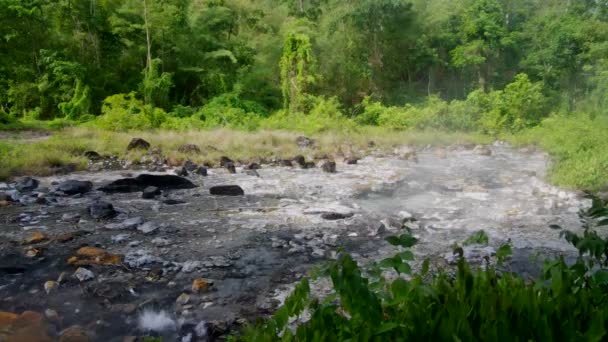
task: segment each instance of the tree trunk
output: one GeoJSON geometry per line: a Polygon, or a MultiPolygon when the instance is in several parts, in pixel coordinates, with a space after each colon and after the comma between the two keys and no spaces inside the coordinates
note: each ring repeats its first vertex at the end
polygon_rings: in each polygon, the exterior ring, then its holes
{"type": "Polygon", "coordinates": [[[146,58],[147,63],[146,67],[148,70],[148,72],[150,72],[152,67],[151,46],[150,30],[149,26],[148,17],[147,0],[143,0],[144,10],[144,21],[146,34],[147,52],[147,60],[146,58]]]}

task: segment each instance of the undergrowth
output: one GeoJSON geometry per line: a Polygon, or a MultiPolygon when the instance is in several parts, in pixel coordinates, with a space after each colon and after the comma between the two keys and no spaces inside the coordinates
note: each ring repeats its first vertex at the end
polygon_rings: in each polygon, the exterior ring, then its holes
{"type": "MultiPolygon", "coordinates": [[[[242,335],[232,338],[241,341],[554,341],[601,341],[606,339],[608,318],[607,296],[608,284],[608,242],[596,230],[608,224],[606,203],[594,198],[592,209],[581,214],[585,229],[582,236],[565,230],[561,234],[579,250],[580,256],[576,263],[569,265],[562,259],[546,261],[542,275],[532,282],[516,274],[498,270],[495,266],[488,264],[483,268],[474,269],[460,256],[455,272],[443,271],[436,273],[429,272],[429,262],[425,261],[419,273],[413,273],[409,264],[414,258],[410,249],[417,241],[407,232],[400,236],[387,238],[388,242],[401,248],[400,253],[364,270],[347,253],[342,253],[337,260],[329,263],[322,273],[331,279],[334,291],[324,299],[311,297],[309,278],[302,280],[270,320],[248,328],[242,335]],[[308,314],[308,319],[294,327],[290,322],[304,314],[308,314]],[[382,270],[395,270],[399,276],[389,279],[383,276],[382,270]]],[[[503,263],[510,254],[510,245],[504,245],[497,251],[498,263],[503,263]]],[[[484,234],[477,233],[473,240],[485,242],[484,234]]]]}

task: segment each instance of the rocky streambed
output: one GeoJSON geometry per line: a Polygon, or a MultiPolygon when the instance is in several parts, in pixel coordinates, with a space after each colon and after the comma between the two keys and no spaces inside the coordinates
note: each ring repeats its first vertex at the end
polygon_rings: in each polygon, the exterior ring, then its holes
{"type": "Polygon", "coordinates": [[[352,160],[317,167],[297,161],[243,168],[222,160],[223,169],[197,170],[190,164],[187,178],[174,176],[174,172],[110,171],[75,173],[64,176],[19,181],[15,184],[0,184],[0,304],[0,341],[76,341],[98,340],[113,341],[136,340],[137,336],[161,334],[168,340],[193,341],[215,340],[246,321],[272,313],[291,286],[313,266],[334,257],[341,246],[362,262],[381,259],[395,252],[382,238],[399,233],[405,223],[420,240],[414,251],[419,258],[429,257],[437,263],[452,263],[451,245],[462,242],[475,231],[484,230],[490,237],[489,246],[465,246],[465,256],[473,262],[492,258],[497,247],[510,239],[515,250],[511,266],[521,273],[534,273],[537,265],[530,256],[574,255],[575,251],[548,226],[555,224],[574,230],[580,229],[577,212],[590,204],[579,194],[552,187],[543,181],[548,161],[542,153],[512,149],[497,143],[492,147],[399,149],[390,155],[372,154],[356,162],[352,160]]]}

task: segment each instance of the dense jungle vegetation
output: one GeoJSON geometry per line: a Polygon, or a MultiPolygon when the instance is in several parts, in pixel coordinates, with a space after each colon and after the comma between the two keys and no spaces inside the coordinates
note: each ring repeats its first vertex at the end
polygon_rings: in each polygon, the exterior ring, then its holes
{"type": "MultiPolygon", "coordinates": [[[[607,184],[608,154],[602,153],[608,145],[602,134],[608,125],[605,93],[608,88],[608,2],[589,0],[354,0],[1,0],[0,5],[0,125],[4,130],[34,127],[56,128],[79,125],[108,132],[157,129],[186,131],[196,129],[224,127],[241,130],[276,129],[313,133],[332,130],[361,132],[376,125],[390,131],[425,130],[480,133],[524,144],[535,143],[551,152],[556,162],[551,177],[557,184],[599,191],[607,184]]],[[[23,146],[0,141],[6,165],[23,146]]],[[[2,167],[2,178],[22,172],[22,166],[2,167]]],[[[60,155],[59,160],[79,157],[60,155]]]]}

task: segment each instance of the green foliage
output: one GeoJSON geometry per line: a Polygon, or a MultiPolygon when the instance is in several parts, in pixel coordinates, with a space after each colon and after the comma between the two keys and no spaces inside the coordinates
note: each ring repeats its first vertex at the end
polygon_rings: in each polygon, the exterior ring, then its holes
{"type": "Polygon", "coordinates": [[[111,96],[104,100],[102,111],[102,115],[97,118],[94,124],[101,128],[115,131],[135,129],[140,130],[159,128],[167,118],[167,114],[161,109],[152,107],[144,104],[141,100],[137,99],[134,92],[129,94],[119,94],[111,96]]]}
{"type": "Polygon", "coordinates": [[[482,230],[476,232],[466,239],[463,243],[465,246],[468,245],[476,244],[481,245],[487,245],[489,242],[489,238],[486,232],[482,230]]]}
{"type": "MultiPolygon", "coordinates": [[[[581,252],[581,258],[571,267],[562,260],[546,261],[543,274],[536,281],[530,281],[515,274],[499,272],[492,266],[473,271],[461,257],[454,275],[441,271],[430,275],[428,261],[423,262],[422,273],[388,279],[371,267],[368,279],[350,255],[342,254],[325,269],[333,284],[333,292],[325,300],[310,298],[308,279],[303,280],[287,301],[268,322],[248,329],[236,339],[244,341],[490,341],[572,340],[603,341],[608,333],[605,327],[608,320],[605,295],[608,282],[608,272],[604,268],[608,259],[607,241],[592,233],[597,226],[597,219],[602,218],[599,224],[603,226],[608,210],[605,203],[596,201],[593,208],[582,216],[596,220],[594,225],[589,223],[582,238],[571,233],[567,237],[581,252]],[[307,321],[299,323],[294,331],[286,327],[289,317],[298,316],[306,307],[311,315],[307,321]]],[[[394,269],[399,273],[409,273],[409,264],[412,255],[407,248],[412,247],[416,240],[405,234],[387,239],[391,244],[401,246],[406,251],[383,261],[379,267],[394,269]]],[[[504,244],[499,250],[499,262],[511,254],[510,246],[504,244]]]]}
{"type": "Polygon", "coordinates": [[[152,107],[168,108],[169,103],[169,92],[173,85],[172,80],[172,74],[165,72],[160,72],[162,61],[159,59],[154,59],[151,66],[143,71],[144,76],[141,88],[141,92],[143,95],[144,103],[152,107]]]}
{"type": "Polygon", "coordinates": [[[526,131],[510,139],[517,144],[536,144],[549,152],[554,162],[551,167],[550,180],[559,185],[575,188],[596,191],[608,188],[608,156],[605,152],[608,148],[608,142],[604,135],[608,127],[608,119],[604,117],[593,118],[584,114],[573,114],[571,115],[555,115],[543,120],[539,126],[526,131]]]}
{"type": "Polygon", "coordinates": [[[301,105],[302,98],[307,94],[308,87],[315,82],[314,67],[314,59],[310,39],[306,34],[300,33],[290,32],[285,39],[283,53],[280,62],[282,88],[284,108],[294,111],[302,110],[301,105]]]}
{"type": "Polygon", "coordinates": [[[518,74],[512,83],[508,84],[503,91],[494,91],[488,94],[489,102],[489,111],[485,113],[481,119],[482,127],[489,133],[495,134],[504,131],[514,132],[537,125],[546,114],[546,99],[542,92],[542,83],[532,83],[526,74],[518,74]]]}
{"type": "Polygon", "coordinates": [[[90,88],[87,86],[82,84],[81,80],[77,80],[73,95],[71,99],[67,102],[63,102],[58,105],[60,110],[63,114],[66,119],[70,120],[74,120],[78,119],[84,115],[89,113],[91,103],[90,92],[90,88]]]}

